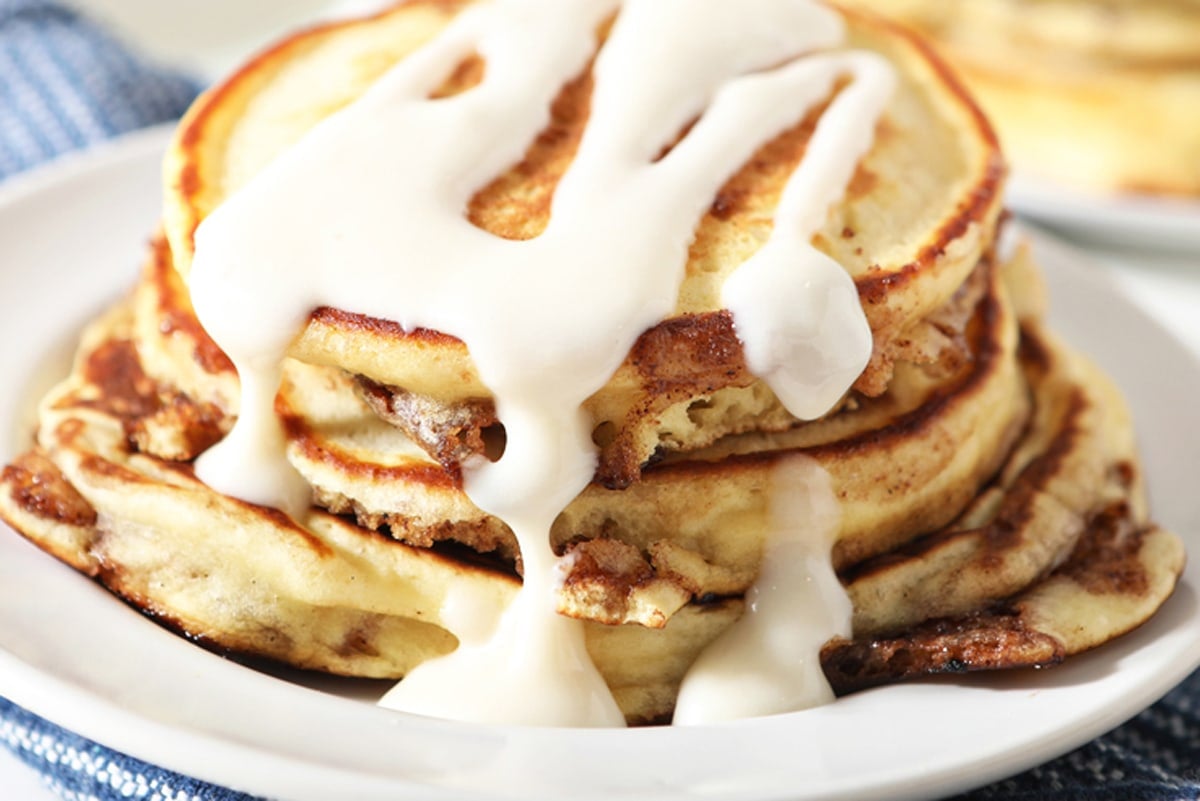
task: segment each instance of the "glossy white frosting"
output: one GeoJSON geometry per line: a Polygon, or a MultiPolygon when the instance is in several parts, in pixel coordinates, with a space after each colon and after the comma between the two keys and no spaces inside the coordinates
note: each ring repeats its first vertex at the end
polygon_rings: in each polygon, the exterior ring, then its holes
{"type": "MultiPolygon", "coordinates": [[[[752,368],[800,418],[817,418],[835,404],[867,363],[872,339],[849,275],[809,243],[870,145],[894,83],[890,67],[876,54],[841,51],[844,24],[838,13],[808,0],[494,0],[469,7],[431,42],[395,66],[358,100],[322,122],[201,223],[189,283],[197,315],[238,369],[244,395],[234,432],[198,460],[197,474],[218,491],[298,513],[308,490],[287,463],[273,401],[285,352],[316,306],[329,306],[452,334],[465,342],[482,379],[492,392],[508,440],[502,459],[468,465],[464,489],[479,507],[503,519],[517,535],[524,563],[524,587],[494,626],[468,625],[451,609],[444,616],[461,641],[457,652],[420,666],[382,700],[388,706],[447,717],[543,725],[622,725],[622,715],[584,649],[583,624],[554,613],[563,567],[547,541],[554,517],[590,482],[596,453],[581,404],[610,378],[641,333],[673,313],[693,232],[721,185],[765,142],[800,121],[847,80],[818,124],[806,156],[786,186],[770,241],[732,275],[723,293],[752,368]],[[585,69],[597,49],[596,30],[614,13],[617,19],[596,60],[590,120],[575,159],[557,188],[548,227],[529,241],[508,241],[473,226],[463,214],[473,193],[516,162],[548,122],[550,105],[564,84],[585,69]],[[480,85],[447,99],[428,99],[462,60],[476,52],[487,62],[480,85]],[[694,120],[686,136],[660,160],[659,155],[694,120]]],[[[798,617],[813,641],[832,634],[804,611],[770,615],[771,626],[790,627],[798,617]]],[[[772,536],[764,575],[803,537],[772,536]]],[[[828,563],[828,538],[819,532],[799,555],[828,563]]],[[[817,607],[827,603],[825,591],[811,595],[817,607]]],[[[689,701],[689,720],[704,715],[689,701]]],[[[816,567],[804,574],[827,583],[816,567]]],[[[747,615],[748,627],[769,618],[747,615]]],[[[757,593],[775,594],[760,580],[757,593]]]]}

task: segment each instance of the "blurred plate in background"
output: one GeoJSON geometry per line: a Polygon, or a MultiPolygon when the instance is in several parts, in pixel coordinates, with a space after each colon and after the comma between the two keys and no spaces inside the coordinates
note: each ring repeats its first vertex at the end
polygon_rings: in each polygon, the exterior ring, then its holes
{"type": "Polygon", "coordinates": [[[1067,234],[1084,244],[1113,245],[1123,248],[1139,248],[1168,253],[1190,253],[1200,255],[1200,198],[1185,198],[1095,195],[1051,184],[1016,173],[1009,179],[1008,206],[1018,214],[1067,234]]]}

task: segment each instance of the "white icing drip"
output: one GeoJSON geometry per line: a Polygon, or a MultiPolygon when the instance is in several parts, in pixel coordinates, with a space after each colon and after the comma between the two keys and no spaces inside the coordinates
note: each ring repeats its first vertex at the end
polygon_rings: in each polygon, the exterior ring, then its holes
{"type": "Polygon", "coordinates": [[[624,726],[624,718],[586,651],[582,624],[555,612],[556,570],[552,569],[535,577],[526,564],[526,582],[490,636],[461,641],[458,648],[446,656],[419,665],[381,699],[381,705],[413,713],[487,723],[566,726],[624,726]]]}
{"type": "Polygon", "coordinates": [[[873,54],[858,52],[824,56],[819,64],[854,78],[823,114],[807,146],[805,157],[789,180],[776,211],[771,239],[728,278],[722,289],[722,302],[733,314],[750,371],[766,382],[795,417],[813,420],[829,411],[864,369],[872,350],[872,332],[863,315],[846,315],[843,310],[858,304],[857,290],[842,266],[811,245],[812,236],[819,230],[832,203],[846,191],[856,165],[872,146],[875,126],[896,87],[894,73],[885,60],[873,54]]]}
{"type": "Polygon", "coordinates": [[[831,565],[830,552],[841,514],[828,473],[813,459],[797,456],[774,470],[770,505],[771,531],[765,544],[760,575],[745,597],[746,609],[741,619],[702,652],[685,677],[678,696],[673,722],[678,725],[693,725],[800,710],[832,701],[833,694],[822,670],[818,651],[832,635],[850,636],[851,604],[831,565]]]}
{"type": "MultiPolygon", "coordinates": [[[[205,220],[198,230],[190,286],[199,319],[238,367],[245,395],[233,434],[198,460],[197,473],[218,491],[295,511],[301,482],[286,466],[271,400],[283,354],[313,308],[326,305],[455,335],[466,343],[481,378],[493,393],[508,439],[503,458],[470,466],[464,487],[475,504],[508,522],[518,538],[525,569],[525,585],[488,638],[462,628],[458,651],[420,666],[385,699],[386,704],[443,716],[555,725],[619,725],[620,713],[584,650],[582,625],[553,612],[560,566],[547,541],[551,522],[591,479],[596,455],[581,403],[609,379],[639,335],[673,310],[694,229],[717,190],[763,143],[803,118],[846,74],[886,95],[871,55],[828,54],[793,60],[840,44],[843,34],[840,16],[807,0],[554,0],[496,0],[465,11],[434,41],[397,65],[357,101],[325,120],[205,220]],[[548,121],[550,104],[563,84],[584,69],[595,48],[595,29],[620,5],[621,12],[595,65],[591,117],[575,159],[556,190],[551,219],[542,235],[526,242],[507,241],[474,227],[462,214],[474,192],[516,161],[548,121]],[[461,60],[475,51],[488,64],[481,85],[448,99],[427,99],[461,60]],[[655,156],[698,116],[689,134],[660,161],[655,156]]],[[[791,384],[817,370],[828,407],[856,376],[871,346],[852,281],[807,244],[866,148],[877,117],[864,104],[850,105],[825,135],[828,164],[799,171],[787,187],[777,236],[732,279],[737,331],[756,348],[758,303],[780,290],[758,288],[760,268],[804,270],[817,289],[785,291],[790,301],[822,308],[817,330],[803,333],[807,347],[792,348],[791,384]],[[844,338],[857,349],[829,368],[827,353],[844,338]]],[[[806,402],[796,405],[810,417],[823,411],[806,402]]]]}

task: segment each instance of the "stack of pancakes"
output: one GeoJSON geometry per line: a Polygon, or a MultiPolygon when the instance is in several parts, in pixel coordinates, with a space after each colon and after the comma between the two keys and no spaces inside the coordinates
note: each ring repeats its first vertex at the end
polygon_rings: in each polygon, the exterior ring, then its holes
{"type": "MultiPolygon", "coordinates": [[[[854,277],[874,338],[871,362],[837,407],[816,421],[797,421],[747,368],[730,316],[719,304],[720,282],[766,239],[783,184],[802,157],[821,108],[767,144],[720,190],[696,230],[675,313],[642,335],[612,380],[586,402],[598,455],[594,482],[558,516],[550,540],[569,568],[558,592],[559,613],[586,621],[587,648],[630,723],[669,720],[681,679],[700,651],[735,622],[761,566],[774,472],[797,458],[814,460],[829,473],[841,510],[831,560],[853,604],[853,637],[830,640],[821,653],[826,675],[838,693],[920,674],[1053,664],[1138,626],[1170,595],[1184,562],[1179,539],[1149,523],[1128,412],[1111,382],[1045,330],[1036,268],[1024,251],[997,256],[1003,168],[991,128],[941,63],[916,39],[872,18],[846,13],[851,46],[885,54],[901,80],[868,155],[813,242],[854,277]]],[[[449,597],[502,608],[519,587],[522,562],[513,534],[503,522],[477,509],[462,491],[463,467],[475,458],[502,458],[504,427],[461,342],[445,334],[366,317],[352,309],[316,308],[291,349],[276,407],[287,434],[289,459],[311,487],[312,507],[298,518],[218,494],[196,479],[191,462],[229,431],[238,411],[238,375],[196,320],[186,287],[195,229],[204,217],[322,118],[353,100],[383,72],[442,29],[464,3],[416,0],[370,18],[306,31],[260,56],[200,99],[181,125],[168,157],[165,223],[132,293],[85,331],[71,375],[42,401],[36,443],[3,471],[0,514],[22,534],[156,619],[217,650],[345,675],[394,679],[457,642],[442,624],[449,597]]],[[[589,74],[562,88],[548,125],[520,162],[477,193],[466,212],[477,226],[509,240],[535,237],[548,219],[551,197],[587,122],[589,74]]],[[[443,89],[451,95],[477,83],[486,65],[468,58],[443,89]]]]}
{"type": "Polygon", "coordinates": [[[852,0],[853,3],[899,19],[935,41],[995,122],[1009,157],[1019,170],[1069,186],[1094,191],[1193,196],[1200,194],[1200,2],[1193,0],[975,0],[950,4],[933,0],[852,0]]]}

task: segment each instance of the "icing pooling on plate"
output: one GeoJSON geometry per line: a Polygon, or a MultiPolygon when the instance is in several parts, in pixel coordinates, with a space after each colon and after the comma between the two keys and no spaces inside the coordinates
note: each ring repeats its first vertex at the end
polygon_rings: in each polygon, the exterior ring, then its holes
{"type": "Polygon", "coordinates": [[[418,667],[383,702],[400,708],[487,721],[558,725],[620,725],[621,714],[583,647],[582,623],[556,615],[554,599],[564,568],[547,542],[554,517],[591,481],[596,453],[581,403],[609,379],[641,333],[672,313],[694,229],[722,184],[766,141],[800,121],[848,79],[818,124],[807,157],[786,185],[772,239],[727,282],[726,295],[749,361],[798,417],[811,418],[827,412],[860,373],[870,354],[871,336],[849,275],[809,244],[832,202],[842,195],[892,91],[892,72],[882,58],[863,52],[829,52],[845,39],[841,16],[808,0],[496,0],[467,8],[433,41],[395,66],[358,100],[322,122],[201,223],[189,284],[198,317],[236,365],[244,388],[239,419],[231,435],[199,459],[196,472],[216,490],[298,513],[307,487],[288,467],[273,403],[282,358],[314,307],[330,306],[451,334],[465,342],[506,430],[504,457],[468,466],[464,489],[479,507],[503,519],[516,534],[524,565],[524,586],[487,637],[462,630],[456,652],[418,667]],[[590,119],[575,158],[556,190],[548,227],[534,240],[508,241],[473,226],[463,214],[473,193],[515,162],[548,122],[551,101],[597,52],[596,31],[615,12],[615,23],[595,62],[590,119]],[[462,60],[478,52],[487,64],[482,83],[450,98],[428,99],[462,60]],[[663,157],[658,156],[694,120],[686,135],[663,157]]]}

